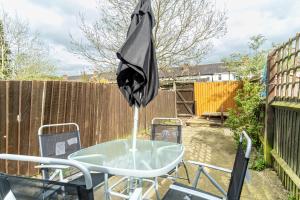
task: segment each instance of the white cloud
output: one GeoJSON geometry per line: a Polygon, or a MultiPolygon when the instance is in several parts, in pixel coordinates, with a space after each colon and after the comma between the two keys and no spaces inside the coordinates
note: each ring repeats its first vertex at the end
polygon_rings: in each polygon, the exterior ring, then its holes
{"type": "Polygon", "coordinates": [[[281,43],[287,41],[289,37],[293,37],[300,28],[300,17],[299,13],[300,7],[300,1],[296,0],[288,0],[284,1],[278,0],[249,0],[245,1],[235,0],[221,0],[217,2],[220,7],[225,5],[228,12],[228,32],[225,37],[219,39],[214,41],[215,46],[204,62],[218,62],[222,58],[234,52],[243,52],[247,51],[247,44],[250,37],[259,34],[263,34],[268,40],[266,44],[266,48],[270,47],[272,43],[281,43]]]}
{"type": "Polygon", "coordinates": [[[10,13],[16,13],[20,16],[25,17],[30,23],[33,27],[37,28],[41,24],[49,26],[59,26],[63,24],[64,18],[60,15],[54,11],[43,7],[38,6],[27,0],[10,0],[8,1],[2,1],[2,5],[5,10],[10,13]]]}
{"type": "MultiPolygon", "coordinates": [[[[229,55],[230,53],[239,51],[243,52],[247,51],[247,45],[249,37],[254,35],[261,34],[265,35],[268,39],[267,48],[272,42],[279,43],[286,41],[300,30],[300,17],[299,13],[300,7],[300,0],[294,0],[219,0],[216,1],[218,8],[225,8],[228,12],[228,32],[225,37],[214,40],[214,48],[208,56],[203,62],[218,62],[222,58],[229,55]]],[[[87,15],[87,19],[92,22],[97,14],[96,6],[103,1],[95,0],[0,0],[0,5],[8,12],[13,15],[16,13],[24,19],[27,19],[33,29],[41,33],[42,39],[48,42],[52,50],[51,55],[57,62],[60,67],[59,72],[61,74],[69,73],[74,74],[78,74],[86,68],[89,68],[90,64],[74,55],[68,51],[69,41],[69,33],[72,32],[77,37],[82,37],[77,25],[78,12],[85,12],[87,15]]]]}
{"type": "Polygon", "coordinates": [[[83,71],[89,70],[91,65],[86,61],[82,59],[79,58],[73,54],[69,52],[68,51],[65,46],[61,45],[51,45],[50,48],[52,49],[51,53],[51,57],[55,59],[53,60],[57,63],[58,67],[59,74],[63,74],[74,75],[79,74],[83,71]],[[73,67],[76,66],[75,68],[73,67]]]}

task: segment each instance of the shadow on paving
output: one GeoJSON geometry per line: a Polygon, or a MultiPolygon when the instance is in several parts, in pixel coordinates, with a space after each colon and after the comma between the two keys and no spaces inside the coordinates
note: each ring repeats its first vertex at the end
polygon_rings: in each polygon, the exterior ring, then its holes
{"type": "MultiPolygon", "coordinates": [[[[236,151],[234,142],[230,130],[226,128],[218,127],[183,127],[183,143],[185,147],[185,160],[192,160],[215,165],[226,168],[232,169],[233,164],[236,151]]],[[[265,170],[261,172],[250,170],[250,178],[245,182],[241,198],[243,200],[286,200],[288,195],[274,171],[270,169],[265,170]]],[[[208,169],[208,171],[226,191],[229,184],[230,175],[225,173],[208,169]]],[[[215,187],[210,183],[206,177],[201,176],[198,186],[206,191],[221,195],[215,187]]],[[[165,194],[169,186],[172,182],[169,180],[160,178],[159,181],[160,185],[159,190],[161,197],[165,194]]],[[[191,179],[193,179],[196,171],[196,167],[187,164],[191,179]]],[[[96,192],[96,199],[103,199],[103,188],[100,188],[100,190],[96,192]]],[[[180,176],[184,177],[185,174],[182,166],[179,171],[180,176]]],[[[149,199],[156,199],[153,191],[149,196],[149,199]]],[[[118,179],[114,177],[110,182],[114,182],[118,179]]],[[[185,181],[179,180],[178,182],[189,184],[185,181]]],[[[111,198],[115,200],[119,198],[111,198]]]]}

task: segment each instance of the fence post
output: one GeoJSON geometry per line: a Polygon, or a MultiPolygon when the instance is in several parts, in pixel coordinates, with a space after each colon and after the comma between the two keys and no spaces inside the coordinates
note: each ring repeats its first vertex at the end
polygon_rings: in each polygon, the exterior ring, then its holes
{"type": "Polygon", "coordinates": [[[272,163],[272,159],[271,152],[273,148],[274,130],[274,109],[271,105],[271,103],[274,99],[275,95],[275,90],[274,81],[275,77],[272,73],[272,71],[277,69],[274,69],[275,65],[274,58],[275,53],[271,53],[268,55],[267,64],[267,72],[266,93],[266,100],[265,104],[266,108],[265,123],[264,146],[264,158],[266,162],[266,164],[270,166],[272,163]]]}

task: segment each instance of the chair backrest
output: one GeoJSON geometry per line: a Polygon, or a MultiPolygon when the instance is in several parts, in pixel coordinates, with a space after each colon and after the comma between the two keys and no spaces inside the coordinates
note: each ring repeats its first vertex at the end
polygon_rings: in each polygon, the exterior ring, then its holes
{"type": "Polygon", "coordinates": [[[240,140],[237,151],[231,176],[229,187],[227,194],[227,196],[228,200],[239,200],[241,194],[245,176],[246,176],[247,169],[248,163],[250,156],[252,144],[251,140],[244,130],[241,135],[240,140]],[[246,141],[246,149],[244,150],[243,140],[245,139],[246,141]]]}
{"type": "Polygon", "coordinates": [[[1,173],[0,174],[0,199],[8,199],[12,200],[16,199],[16,198],[12,191],[11,192],[11,188],[9,182],[3,177],[1,173]]]}
{"type": "Polygon", "coordinates": [[[182,120],[177,118],[155,118],[152,120],[151,127],[151,140],[168,141],[166,142],[182,143],[182,120]]]}
{"type": "Polygon", "coordinates": [[[73,123],[66,123],[62,124],[56,124],[44,125],[40,127],[38,132],[39,138],[40,155],[43,157],[60,158],[66,159],[70,154],[75,152],[81,149],[80,138],[80,134],[79,127],[77,124],[73,123]],[[43,133],[43,129],[48,128],[61,127],[62,126],[72,126],[76,128],[71,132],[58,132],[46,134],[43,133]]]}
{"type": "Polygon", "coordinates": [[[86,187],[82,185],[78,185],[53,181],[46,180],[40,179],[36,179],[18,176],[14,176],[0,173],[0,199],[5,199],[12,200],[16,199],[29,200],[42,200],[65,199],[70,199],[89,200],[93,200],[93,189],[86,189],[86,187]]]}

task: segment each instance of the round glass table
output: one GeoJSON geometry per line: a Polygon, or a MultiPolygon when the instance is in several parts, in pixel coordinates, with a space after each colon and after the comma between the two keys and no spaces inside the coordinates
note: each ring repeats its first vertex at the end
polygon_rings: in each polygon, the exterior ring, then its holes
{"type": "Polygon", "coordinates": [[[142,182],[150,182],[151,185],[147,191],[143,194],[143,198],[147,196],[151,189],[154,188],[158,199],[159,199],[157,177],[165,175],[176,167],[182,160],[184,152],[184,147],[180,144],[162,141],[142,140],[137,140],[135,152],[132,149],[132,141],[127,139],[115,140],[98,144],[87,148],[82,149],[70,155],[69,154],[69,159],[78,161],[87,167],[91,171],[105,173],[105,199],[109,199],[111,195],[127,199],[129,199],[133,191],[137,187],[133,185],[134,179],[138,178],[140,187],[142,182]],[[129,182],[129,193],[125,194],[114,191],[114,187],[124,181],[129,182]],[[110,187],[108,187],[108,174],[123,176],[122,178],[110,187]],[[146,178],[156,178],[154,180],[146,178]]]}
{"type": "Polygon", "coordinates": [[[115,140],[106,142],[82,149],[68,156],[70,159],[78,161],[86,166],[89,170],[106,173],[114,175],[137,177],[145,178],[150,177],[157,177],[166,174],[177,166],[182,160],[184,152],[184,147],[180,144],[162,141],[142,140],[137,140],[137,146],[136,151],[131,151],[131,140],[126,139],[122,140],[115,140]]]}

